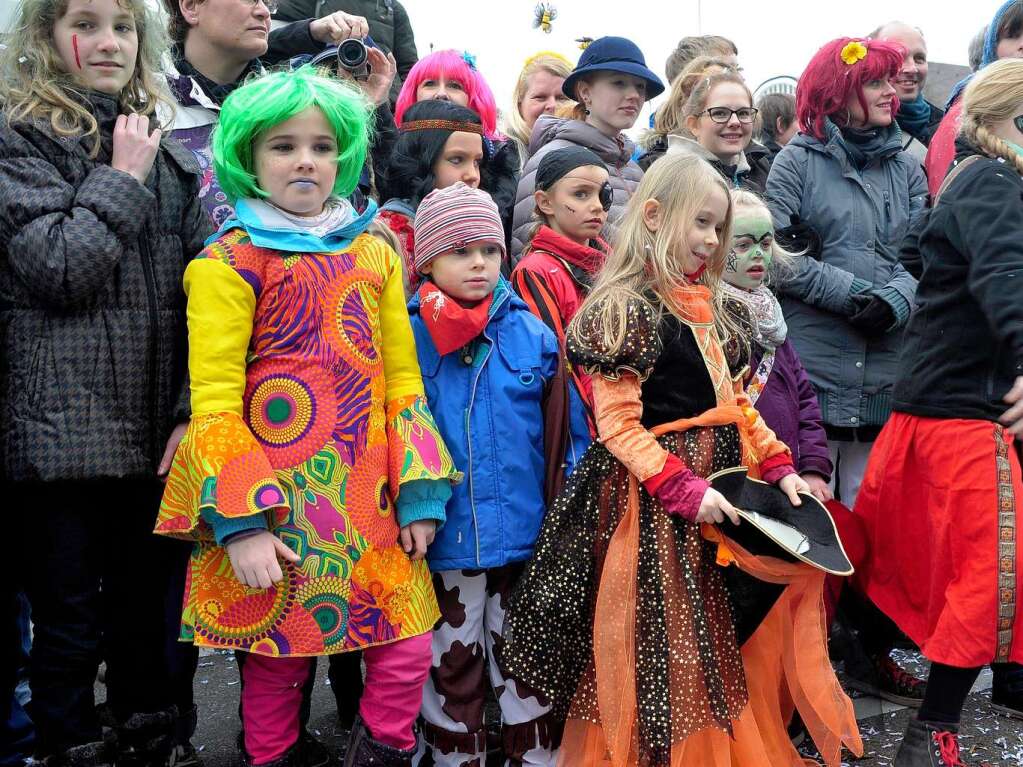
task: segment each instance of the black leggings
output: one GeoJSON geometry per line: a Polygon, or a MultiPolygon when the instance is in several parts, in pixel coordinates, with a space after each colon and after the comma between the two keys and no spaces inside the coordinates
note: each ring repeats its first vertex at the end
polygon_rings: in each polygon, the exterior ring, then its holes
{"type": "Polygon", "coordinates": [[[921,721],[955,725],[959,723],[962,709],[967,698],[983,667],[969,668],[958,668],[932,662],[925,697],[917,717],[921,721]]]}

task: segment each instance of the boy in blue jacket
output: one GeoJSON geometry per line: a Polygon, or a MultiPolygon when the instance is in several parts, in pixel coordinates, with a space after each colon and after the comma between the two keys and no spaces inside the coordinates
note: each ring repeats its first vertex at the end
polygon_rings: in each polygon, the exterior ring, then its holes
{"type": "MultiPolygon", "coordinates": [[[[505,609],[513,588],[531,554],[545,514],[545,397],[557,380],[560,362],[557,338],[512,291],[499,272],[505,253],[503,226],[496,206],[487,193],[459,183],[430,193],[420,204],[415,223],[416,269],[427,278],[408,305],[427,397],[456,465],[466,475],[447,505],[447,519],[427,552],[442,615],[433,634],[433,666],[423,694],[424,744],[438,767],[485,763],[486,751],[484,712],[488,680],[496,691],[504,722],[503,743],[510,764],[554,765],[547,701],[540,694],[507,677],[494,656],[494,647],[501,642],[505,609]]],[[[571,466],[585,447],[568,442],[564,464],[571,466]]],[[[574,419],[584,418],[576,399],[568,406],[574,419]]],[[[547,429],[558,420],[547,416],[547,429]]]]}

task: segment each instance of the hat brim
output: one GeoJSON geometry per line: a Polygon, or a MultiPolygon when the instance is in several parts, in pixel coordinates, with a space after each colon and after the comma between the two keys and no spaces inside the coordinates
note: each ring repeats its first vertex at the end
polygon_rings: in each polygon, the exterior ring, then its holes
{"type": "Polygon", "coordinates": [[[799,494],[803,502],[801,506],[793,506],[784,492],[775,486],[749,477],[744,466],[718,472],[708,477],[712,487],[722,493],[738,511],[743,521],[738,527],[726,526],[726,533],[756,554],[767,553],[765,546],[768,541],[790,560],[796,559],[831,574],[846,576],[853,574],[854,569],[845,551],[835,523],[827,508],[814,496],[804,493],[799,494]],[[750,540],[750,534],[754,534],[759,540],[750,540]]]}
{"type": "Polygon", "coordinates": [[[565,96],[572,100],[578,101],[574,91],[581,77],[587,74],[603,71],[618,72],[629,74],[644,80],[647,84],[645,100],[649,100],[663,93],[665,87],[659,77],[651,69],[633,62],[622,61],[618,62],[604,62],[579,68],[573,71],[564,81],[562,85],[562,90],[565,96]]]}

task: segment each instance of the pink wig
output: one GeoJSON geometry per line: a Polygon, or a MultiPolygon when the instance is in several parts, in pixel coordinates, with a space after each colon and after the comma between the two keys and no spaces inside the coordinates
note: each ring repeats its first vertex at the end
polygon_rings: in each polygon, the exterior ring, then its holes
{"type": "Polygon", "coordinates": [[[486,136],[491,139],[501,140],[505,139],[497,130],[497,108],[495,99],[489,86],[483,77],[474,66],[467,62],[462,53],[454,50],[446,50],[433,53],[419,61],[410,71],[402,86],[395,108],[395,123],[401,125],[405,111],[417,101],[416,94],[419,86],[424,80],[441,78],[460,82],[468,97],[468,108],[479,116],[486,136]]]}
{"type": "MultiPolygon", "coordinates": [[[[825,118],[842,115],[841,119],[832,119],[837,125],[844,125],[847,120],[844,114],[850,94],[855,93],[864,111],[869,111],[863,91],[864,83],[879,79],[890,80],[900,71],[904,57],[904,48],[897,43],[870,39],[840,38],[824,45],[814,56],[799,79],[796,91],[796,111],[801,131],[825,141],[825,118]],[[842,59],[842,50],[853,41],[867,48],[867,55],[850,65],[842,59]]],[[[893,96],[892,119],[899,109],[898,96],[893,96]]]]}

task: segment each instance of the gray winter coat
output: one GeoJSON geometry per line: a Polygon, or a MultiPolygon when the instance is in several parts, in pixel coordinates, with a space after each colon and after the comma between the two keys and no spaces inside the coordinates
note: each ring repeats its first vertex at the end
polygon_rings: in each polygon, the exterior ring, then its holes
{"type": "Polygon", "coordinates": [[[550,151],[574,145],[583,146],[591,150],[605,161],[614,193],[613,201],[603,235],[609,241],[615,224],[623,214],[626,204],[642,178],[644,171],[631,159],[635,146],[623,133],[616,138],[610,138],[585,122],[541,115],[534,126],[529,147],[529,156],[524,165],[519,181],[514,210],[511,253],[512,265],[517,263],[528,240],[530,231],[535,223],[533,219],[535,178],[540,161],[550,151]]]}
{"type": "Polygon", "coordinates": [[[791,339],[817,391],[825,424],[837,427],[881,426],[889,415],[901,337],[914,299],[916,281],[899,263],[898,250],[906,231],[923,214],[927,197],[926,180],[918,162],[902,148],[900,132],[894,126],[884,147],[859,171],[852,162],[839,129],[829,122],[826,143],[803,133],[794,138],[776,157],[767,182],[767,197],[776,228],[788,227],[793,213],[819,233],[822,243],[820,258],[797,257],[793,274],[781,283],[782,301],[791,339]],[[875,293],[891,306],[897,322],[885,336],[868,340],[847,319],[856,312],[851,296],[862,292],[875,293]]]}
{"type": "Polygon", "coordinates": [[[109,166],[113,124],[118,112],[115,99],[94,93],[89,99],[103,138],[98,159],[90,159],[85,141],[54,135],[48,123],[20,123],[0,127],[0,295],[0,472],[4,479],[47,481],[153,477],[173,425],[188,418],[185,304],[181,278],[187,261],[200,251],[211,227],[197,197],[198,165],[189,151],[166,138],[145,184],[109,166]]]}

